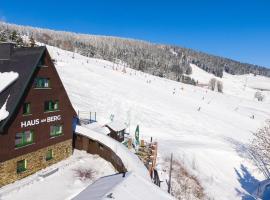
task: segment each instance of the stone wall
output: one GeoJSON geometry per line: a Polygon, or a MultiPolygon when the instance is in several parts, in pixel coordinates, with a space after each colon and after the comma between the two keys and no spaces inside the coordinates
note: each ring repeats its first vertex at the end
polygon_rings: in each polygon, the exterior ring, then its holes
{"type": "Polygon", "coordinates": [[[66,140],[66,141],[58,143],[48,147],[40,149],[34,152],[28,153],[10,160],[3,162],[0,163],[0,187],[16,181],[32,174],[51,165],[60,161],[67,158],[72,155],[72,140],[66,140]],[[17,162],[26,159],[27,163],[27,167],[26,171],[19,173],[17,173],[17,162]],[[50,148],[53,152],[53,157],[50,161],[46,161],[46,154],[49,149],[50,151],[50,148]]]}

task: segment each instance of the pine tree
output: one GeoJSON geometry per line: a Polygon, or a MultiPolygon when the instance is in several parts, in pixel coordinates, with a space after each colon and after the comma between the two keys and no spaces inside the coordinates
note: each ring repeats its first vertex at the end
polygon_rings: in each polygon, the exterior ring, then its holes
{"type": "Polygon", "coordinates": [[[30,47],[35,47],[36,45],[35,41],[33,37],[33,35],[31,35],[30,40],[30,47]]]}
{"type": "Polygon", "coordinates": [[[22,37],[19,35],[17,35],[17,40],[14,42],[16,42],[16,46],[19,47],[25,46],[24,45],[24,43],[22,37]]]}
{"type": "Polygon", "coordinates": [[[186,70],[186,74],[189,75],[193,74],[192,73],[192,69],[191,66],[188,66],[186,70]]]}
{"type": "Polygon", "coordinates": [[[0,42],[7,42],[8,36],[7,37],[7,32],[4,30],[0,32],[0,42]]]}
{"type": "Polygon", "coordinates": [[[16,30],[12,31],[12,32],[9,37],[9,39],[13,42],[17,42],[18,38],[18,34],[16,30]]]}

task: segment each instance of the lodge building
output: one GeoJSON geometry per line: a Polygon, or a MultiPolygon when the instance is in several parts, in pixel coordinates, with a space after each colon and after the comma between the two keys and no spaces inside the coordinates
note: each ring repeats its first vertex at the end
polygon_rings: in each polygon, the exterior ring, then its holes
{"type": "Polygon", "coordinates": [[[25,177],[68,157],[72,154],[72,141],[73,129],[72,122],[73,118],[76,114],[72,106],[67,94],[46,47],[39,47],[15,48],[12,43],[0,43],[0,73],[9,72],[13,71],[19,74],[18,78],[0,93],[0,107],[6,103],[6,109],[9,113],[8,117],[0,122],[0,187],[25,177]]]}

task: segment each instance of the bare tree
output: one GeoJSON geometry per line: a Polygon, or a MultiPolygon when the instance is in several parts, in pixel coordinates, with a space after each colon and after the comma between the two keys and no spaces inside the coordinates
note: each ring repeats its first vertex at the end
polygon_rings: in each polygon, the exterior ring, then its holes
{"type": "Polygon", "coordinates": [[[264,174],[266,178],[270,178],[270,174],[269,170],[270,164],[270,120],[268,120],[267,119],[266,124],[263,128],[261,128],[256,132],[252,135],[254,135],[254,139],[253,139],[250,152],[253,160],[256,165],[260,171],[264,174]]]}

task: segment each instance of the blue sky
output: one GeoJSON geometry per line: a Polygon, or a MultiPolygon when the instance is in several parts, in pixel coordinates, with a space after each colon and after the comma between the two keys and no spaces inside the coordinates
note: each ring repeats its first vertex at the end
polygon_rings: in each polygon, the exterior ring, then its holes
{"type": "Polygon", "coordinates": [[[36,1],[30,0],[26,1],[18,0],[2,0],[0,7],[0,19],[12,23],[35,26],[60,30],[103,35],[109,35],[132,38],[141,39],[157,43],[173,44],[195,49],[201,51],[234,59],[241,61],[260,65],[270,67],[270,1],[266,0],[187,0],[168,0],[164,1],[144,0],[93,0],[85,1],[81,0],[73,1],[56,0],[36,1]]]}

